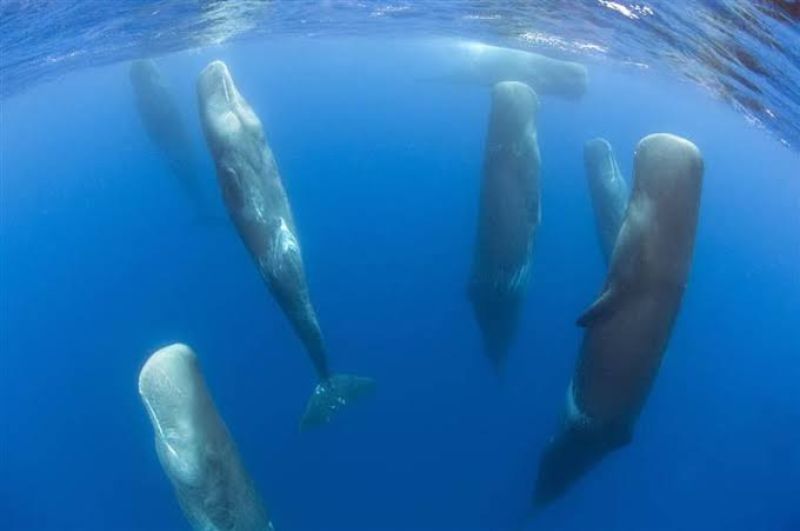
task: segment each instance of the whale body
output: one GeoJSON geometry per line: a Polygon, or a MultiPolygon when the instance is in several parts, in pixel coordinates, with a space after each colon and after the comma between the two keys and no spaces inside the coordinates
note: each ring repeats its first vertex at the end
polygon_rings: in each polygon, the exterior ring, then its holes
{"type": "Polygon", "coordinates": [[[211,218],[211,208],[204,194],[200,175],[196,168],[193,149],[189,134],[184,125],[184,121],[171,89],[154,61],[150,60],[137,60],[130,63],[130,79],[134,94],[137,109],[148,136],[164,158],[172,174],[176,176],[179,184],[201,218],[211,218]]]}
{"type": "Polygon", "coordinates": [[[585,329],[576,369],[568,391],[564,423],[560,432],[542,453],[534,502],[544,504],[560,496],[573,483],[608,453],[627,444],[631,440],[633,427],[653,384],[678,313],[690,270],[699,210],[703,169],[703,160],[697,147],[687,140],[668,134],[653,134],[641,140],[636,150],[634,183],[629,205],[613,253],[603,292],[577,322],[585,329]]]}
{"type": "Polygon", "coordinates": [[[195,354],[187,345],[173,344],[157,351],[147,360],[139,374],[138,389],[154,430],[157,455],[164,471],[172,483],[183,512],[194,529],[206,531],[243,531],[274,530],[265,508],[239,456],[235,443],[217,410],[203,377],[195,354]]]}
{"type": "Polygon", "coordinates": [[[628,189],[619,169],[610,143],[602,138],[596,138],[587,142],[584,147],[584,158],[586,173],[596,225],[597,234],[603,256],[608,265],[621,226],[624,218],[628,199],[628,189]]]}
{"type": "Polygon", "coordinates": [[[586,67],[579,63],[555,59],[533,52],[470,41],[436,39],[425,43],[425,56],[433,58],[443,71],[440,80],[480,85],[490,87],[502,81],[518,81],[527,84],[539,95],[551,95],[573,100],[581,98],[586,93],[588,76],[586,67]]]}
{"type": "Polygon", "coordinates": [[[216,166],[218,181],[227,210],[240,236],[273,296],[303,343],[315,368],[319,382],[312,394],[301,422],[302,428],[325,423],[342,407],[374,390],[374,380],[347,374],[333,374],[328,367],[323,336],[309,295],[299,240],[290,206],[275,159],[266,141],[260,119],[239,92],[226,65],[220,61],[213,61],[201,72],[197,86],[198,100],[203,131],[216,166]]]}
{"type": "Polygon", "coordinates": [[[539,179],[540,155],[537,141],[536,118],[538,99],[534,91],[524,83],[513,81],[497,83],[492,90],[492,104],[486,143],[477,234],[472,271],[468,291],[483,336],[487,354],[498,367],[502,364],[515,334],[523,300],[529,280],[531,255],[535,232],[541,218],[539,179]]]}

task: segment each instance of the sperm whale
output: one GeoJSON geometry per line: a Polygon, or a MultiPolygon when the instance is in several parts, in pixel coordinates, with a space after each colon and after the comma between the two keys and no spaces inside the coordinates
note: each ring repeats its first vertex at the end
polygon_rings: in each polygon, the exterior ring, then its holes
{"type": "Polygon", "coordinates": [[[374,381],[369,378],[346,374],[333,374],[329,368],[322,333],[310,298],[300,246],[288,197],[284,189],[276,161],[266,141],[261,121],[237,89],[227,66],[222,61],[213,61],[200,73],[197,89],[201,121],[208,146],[215,162],[219,185],[229,214],[243,242],[254,260],[260,274],[304,345],[317,373],[318,380],[301,421],[301,428],[327,423],[337,411],[374,390],[374,381]]]}
{"type": "Polygon", "coordinates": [[[502,365],[515,335],[520,312],[530,275],[531,256],[535,233],[541,219],[539,180],[540,155],[537,141],[536,118],[538,99],[533,90],[522,82],[508,81],[496,84],[492,91],[492,102],[485,151],[478,226],[472,272],[469,282],[468,291],[483,336],[487,354],[497,367],[502,365]]]}
{"type": "Polygon", "coordinates": [[[196,355],[187,345],[172,344],[157,351],[150,356],[140,371],[138,385],[139,393],[154,430],[157,455],[164,471],[173,485],[182,510],[195,530],[268,531],[274,530],[266,510],[238,453],[234,440],[215,406],[202,374],[196,355]]]}
{"type": "Polygon", "coordinates": [[[585,331],[574,376],[568,390],[564,423],[559,433],[549,444],[541,458],[534,499],[537,504],[545,504],[558,497],[573,483],[610,452],[630,442],[634,425],[653,384],[680,308],[691,265],[699,211],[703,169],[703,161],[699,149],[688,140],[669,134],[653,134],[641,140],[636,148],[634,184],[628,208],[614,248],[604,287],[599,297],[577,321],[585,331]]]}

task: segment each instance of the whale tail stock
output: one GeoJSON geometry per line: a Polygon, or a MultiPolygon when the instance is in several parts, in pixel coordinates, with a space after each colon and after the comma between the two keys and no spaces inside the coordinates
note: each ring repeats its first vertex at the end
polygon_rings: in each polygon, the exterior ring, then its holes
{"type": "Polygon", "coordinates": [[[347,374],[332,374],[318,383],[307,403],[306,409],[300,423],[301,431],[311,427],[327,424],[337,412],[346,406],[374,392],[376,382],[371,378],[347,374]]]}

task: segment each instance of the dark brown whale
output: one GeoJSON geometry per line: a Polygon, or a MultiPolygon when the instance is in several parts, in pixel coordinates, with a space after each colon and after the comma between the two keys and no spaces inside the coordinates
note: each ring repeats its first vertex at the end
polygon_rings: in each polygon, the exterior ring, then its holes
{"type": "Polygon", "coordinates": [[[605,285],[599,297],[577,321],[585,330],[574,377],[569,387],[562,431],[549,443],[541,458],[534,501],[541,505],[559,497],[573,483],[608,453],[631,441],[633,427],[648,395],[658,370],[680,307],[691,265],[701,194],[703,163],[700,151],[688,140],[668,134],[653,134],[641,140],[636,150],[634,183],[629,205],[615,245],[605,285]]]}
{"type": "Polygon", "coordinates": [[[498,367],[502,365],[515,335],[523,300],[529,280],[532,248],[536,229],[540,222],[540,195],[539,178],[540,156],[537,140],[536,121],[538,99],[534,91],[526,84],[514,81],[496,83],[492,91],[492,102],[485,151],[477,233],[473,264],[468,290],[483,337],[487,354],[498,367]]]}

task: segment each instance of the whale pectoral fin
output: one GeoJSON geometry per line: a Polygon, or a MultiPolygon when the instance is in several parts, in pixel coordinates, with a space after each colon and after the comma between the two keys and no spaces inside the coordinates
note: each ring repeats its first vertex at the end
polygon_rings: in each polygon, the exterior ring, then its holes
{"type": "Polygon", "coordinates": [[[581,327],[586,327],[600,322],[607,318],[614,310],[619,303],[620,297],[620,291],[609,286],[576,321],[577,325],[581,327]]]}
{"type": "Polygon", "coordinates": [[[374,379],[347,374],[334,374],[324,380],[319,382],[308,402],[306,410],[300,424],[300,429],[304,430],[310,427],[327,424],[337,412],[346,406],[374,392],[375,384],[374,379]]]}

